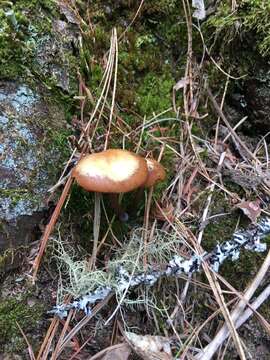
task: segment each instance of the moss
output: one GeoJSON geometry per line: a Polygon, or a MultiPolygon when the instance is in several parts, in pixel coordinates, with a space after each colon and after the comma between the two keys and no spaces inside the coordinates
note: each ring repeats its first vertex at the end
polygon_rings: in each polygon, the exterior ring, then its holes
{"type": "Polygon", "coordinates": [[[11,353],[22,352],[26,347],[25,341],[22,336],[18,327],[17,324],[18,323],[26,334],[32,332],[37,327],[37,323],[41,318],[45,308],[41,305],[36,305],[30,308],[27,304],[28,295],[26,295],[20,300],[12,298],[0,300],[0,346],[3,351],[7,353],[11,353]]]}
{"type": "Polygon", "coordinates": [[[68,129],[63,129],[57,130],[49,129],[47,136],[48,134],[49,148],[53,151],[57,151],[59,157],[58,161],[63,162],[70,156],[70,152],[71,152],[68,141],[68,137],[71,135],[71,131],[68,129]]]}
{"type": "Polygon", "coordinates": [[[40,31],[44,29],[42,25],[46,23],[46,31],[49,26],[49,19],[44,17],[40,22],[40,8],[44,8],[52,10],[55,6],[53,1],[22,1],[16,1],[16,3],[6,2],[0,11],[0,21],[1,25],[0,38],[0,72],[2,77],[10,79],[17,78],[22,75],[32,62],[36,45],[36,38],[39,33],[38,27],[40,27],[40,31]]]}
{"type": "MultiPolygon", "coordinates": [[[[20,266],[24,260],[27,251],[28,254],[29,250],[29,246],[20,246],[15,249],[15,248],[11,247],[7,249],[2,253],[0,255],[0,278],[6,274],[7,272],[20,266]]],[[[0,229],[4,234],[5,232],[5,225],[0,222],[0,229]]]]}
{"type": "Polygon", "coordinates": [[[233,216],[234,215],[230,216],[226,215],[222,220],[217,220],[216,222],[212,222],[205,228],[203,240],[203,246],[205,250],[211,251],[217,244],[231,239],[233,233],[236,226],[237,221],[237,217],[233,216]]]}
{"type": "Polygon", "coordinates": [[[148,73],[144,78],[136,93],[135,99],[138,110],[140,114],[145,115],[143,114],[150,115],[153,113],[157,114],[171,107],[171,101],[170,96],[174,82],[173,78],[169,73],[165,73],[159,76],[156,74],[148,73]]]}
{"type": "MultiPolygon", "coordinates": [[[[212,196],[211,208],[211,212],[210,216],[214,216],[216,214],[227,214],[224,216],[219,216],[210,221],[205,228],[204,231],[203,241],[202,244],[205,250],[210,251],[219,243],[226,241],[230,239],[233,233],[236,228],[239,217],[232,210],[231,205],[225,195],[221,191],[215,190],[212,196]]],[[[208,196],[208,192],[205,192],[204,196],[199,200],[200,207],[204,206],[204,199],[206,200],[208,196]]],[[[241,215],[240,211],[238,214],[241,215]]]]}
{"type": "Polygon", "coordinates": [[[85,191],[80,187],[74,184],[71,189],[69,198],[66,207],[63,209],[62,214],[63,219],[69,218],[73,228],[73,233],[76,234],[78,233],[79,235],[78,239],[81,245],[90,252],[90,241],[93,237],[93,228],[94,206],[94,194],[90,192],[85,191]]]}
{"type": "Polygon", "coordinates": [[[232,11],[230,2],[220,2],[219,6],[214,15],[209,18],[205,25],[213,33],[212,37],[208,36],[209,42],[213,40],[221,45],[219,46],[224,46],[223,50],[228,52],[228,49],[233,50],[233,47],[236,41],[240,42],[244,47],[243,38],[247,39],[252,38],[252,42],[248,41],[251,47],[256,46],[263,57],[269,55],[270,49],[270,38],[269,34],[270,28],[269,18],[270,4],[268,0],[242,0],[238,2],[238,6],[236,10],[232,11]],[[255,35],[256,41],[254,38],[255,35]]]}
{"type": "MultiPolygon", "coordinates": [[[[141,8],[141,21],[136,21],[132,27],[127,31],[119,43],[118,81],[117,86],[117,100],[122,108],[131,109],[141,115],[152,114],[153,111],[157,112],[171,106],[171,90],[175,80],[171,74],[172,49],[178,49],[179,38],[178,27],[174,24],[181,19],[178,13],[180,1],[164,1],[157,2],[151,1],[141,8]],[[169,18],[164,18],[165,13],[169,18]],[[167,32],[171,33],[167,38],[167,32]]],[[[92,24],[91,31],[85,32],[84,37],[84,46],[81,52],[83,67],[93,93],[98,93],[97,88],[101,77],[99,64],[103,62],[104,50],[108,47],[112,28],[116,25],[119,36],[126,28],[126,19],[132,19],[137,9],[136,2],[109,2],[96,2],[91,9],[91,15],[92,24]]]]}
{"type": "MultiPolygon", "coordinates": [[[[265,253],[255,253],[253,250],[252,252],[245,250],[243,250],[240,255],[240,258],[236,261],[232,261],[228,260],[221,266],[220,270],[220,274],[225,277],[227,281],[239,291],[243,291],[247,286],[250,282],[254,278],[258,271],[265,258],[265,253]]],[[[270,241],[269,236],[265,241],[269,247],[270,241]]]]}
{"type": "Polygon", "coordinates": [[[7,196],[13,200],[14,202],[15,203],[20,200],[20,199],[26,195],[27,195],[27,189],[22,189],[24,188],[17,189],[17,188],[15,189],[0,189],[0,195],[4,197],[8,197],[7,196]]]}
{"type": "MultiPolygon", "coordinates": [[[[210,251],[219,243],[230,240],[236,228],[247,228],[250,223],[245,216],[242,215],[241,211],[237,210],[232,211],[231,205],[224,196],[223,194],[216,191],[212,197],[211,215],[230,212],[232,213],[230,214],[223,217],[218,217],[207,225],[204,231],[202,245],[205,250],[210,251]],[[238,224],[239,219],[240,223],[238,224]]],[[[239,290],[243,290],[251,279],[253,279],[259,268],[258,264],[262,263],[265,257],[265,253],[257,253],[244,250],[241,251],[239,260],[235,261],[226,260],[220,269],[220,274],[233,286],[239,290]]],[[[268,245],[270,240],[269,237],[265,240],[268,245]]]]}
{"type": "Polygon", "coordinates": [[[58,82],[54,75],[54,69],[50,73],[46,70],[51,69],[55,66],[55,74],[61,66],[63,70],[68,66],[69,78],[69,90],[74,93],[77,89],[77,70],[79,66],[78,60],[73,54],[72,49],[62,49],[65,45],[65,35],[61,34],[62,44],[53,46],[62,50],[52,59],[47,59],[48,64],[42,64],[37,61],[37,54],[43,46],[42,41],[48,41],[52,40],[57,42],[57,32],[54,31],[52,26],[53,20],[59,18],[57,2],[50,0],[43,1],[39,0],[32,0],[30,1],[20,0],[13,3],[8,1],[0,10],[0,21],[1,25],[0,32],[0,73],[2,79],[15,80],[19,79],[34,84],[38,78],[48,89],[53,90],[59,88],[58,82]],[[47,65],[48,69],[44,69],[47,65]]]}

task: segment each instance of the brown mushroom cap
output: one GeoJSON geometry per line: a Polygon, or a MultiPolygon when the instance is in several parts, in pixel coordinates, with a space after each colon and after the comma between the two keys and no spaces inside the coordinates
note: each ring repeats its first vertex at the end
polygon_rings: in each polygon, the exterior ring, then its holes
{"type": "Polygon", "coordinates": [[[165,179],[166,175],[164,167],[157,161],[153,159],[146,159],[148,170],[148,176],[146,181],[144,185],[146,187],[150,187],[154,185],[156,183],[165,179]]]}
{"type": "Polygon", "coordinates": [[[147,181],[148,175],[148,169],[146,160],[136,154],[125,150],[115,149],[111,149],[102,152],[88,155],[81,159],[75,167],[73,171],[73,174],[78,184],[88,191],[107,193],[123,193],[131,191],[143,185],[147,181]]]}

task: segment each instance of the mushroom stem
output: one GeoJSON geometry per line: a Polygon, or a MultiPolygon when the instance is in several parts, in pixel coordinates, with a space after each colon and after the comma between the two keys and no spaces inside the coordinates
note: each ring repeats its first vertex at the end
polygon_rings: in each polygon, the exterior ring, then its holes
{"type": "Polygon", "coordinates": [[[137,213],[139,209],[139,206],[142,200],[144,193],[145,188],[143,187],[139,187],[135,193],[134,196],[133,202],[134,206],[129,211],[129,213],[131,217],[136,216],[137,213]]]}
{"type": "Polygon", "coordinates": [[[119,195],[115,193],[111,193],[110,195],[109,193],[110,202],[111,206],[115,213],[118,218],[122,221],[127,221],[128,219],[128,215],[123,209],[119,203],[119,195]]]}
{"type": "Polygon", "coordinates": [[[137,191],[135,195],[135,199],[134,199],[135,201],[134,202],[137,206],[138,208],[138,205],[141,201],[143,197],[144,193],[144,189],[145,189],[144,187],[140,187],[137,191]]]}

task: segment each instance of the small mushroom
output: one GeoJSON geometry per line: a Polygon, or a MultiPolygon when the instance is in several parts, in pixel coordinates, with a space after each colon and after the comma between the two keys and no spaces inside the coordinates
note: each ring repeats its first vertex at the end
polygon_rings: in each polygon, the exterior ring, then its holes
{"type": "Polygon", "coordinates": [[[156,161],[148,159],[147,160],[134,153],[125,150],[115,149],[111,149],[102,152],[88,155],[81,159],[75,167],[72,173],[78,184],[86,190],[95,192],[95,216],[93,232],[94,236],[93,248],[91,260],[89,266],[90,269],[95,266],[100,222],[100,193],[109,193],[111,197],[111,204],[119,218],[123,221],[128,220],[128,215],[119,207],[117,194],[131,191],[135,189],[152,186],[156,182],[165,178],[165,172],[162,166],[156,161]]]}
{"type": "MultiPolygon", "coordinates": [[[[88,155],[81,159],[75,167],[73,171],[73,175],[79,185],[86,190],[101,193],[109,193],[116,194],[128,192],[138,188],[152,186],[159,181],[164,180],[165,176],[165,171],[161,164],[152,159],[146,159],[136,154],[125,150],[115,149],[112,149],[101,152],[88,155]]],[[[118,207],[118,215],[122,214],[118,207]]],[[[114,199],[114,208],[117,207],[114,199]]]]}
{"type": "Polygon", "coordinates": [[[82,186],[85,190],[104,193],[122,193],[131,191],[141,186],[146,182],[148,175],[148,170],[146,161],[142,157],[125,150],[112,149],[97,153],[91,154],[86,156],[78,162],[73,172],[73,175],[80,186],[82,186]]]}
{"type": "Polygon", "coordinates": [[[148,176],[146,182],[144,183],[144,187],[149,187],[154,186],[155,183],[162,181],[165,179],[166,175],[164,168],[159,162],[153,159],[146,159],[148,171],[148,176]]]}

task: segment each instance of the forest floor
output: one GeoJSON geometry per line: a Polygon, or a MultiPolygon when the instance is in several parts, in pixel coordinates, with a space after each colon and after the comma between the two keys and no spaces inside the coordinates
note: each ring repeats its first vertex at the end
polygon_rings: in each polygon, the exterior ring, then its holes
{"type": "MultiPolygon", "coordinates": [[[[65,107],[67,123],[58,133],[54,130],[50,143],[59,152],[57,172],[59,176],[46,199],[49,206],[33,242],[8,255],[22,263],[4,272],[1,281],[0,324],[0,359],[139,359],[266,359],[270,359],[269,266],[269,237],[262,238],[269,233],[269,199],[270,191],[267,99],[270,91],[267,74],[262,78],[259,70],[267,68],[267,43],[263,29],[260,34],[252,18],[262,10],[257,2],[245,1],[237,7],[218,5],[202,24],[192,14],[194,10],[188,0],[178,1],[102,2],[91,4],[65,0],[57,2],[57,11],[48,0],[41,8],[53,19],[57,18],[74,28],[67,33],[73,49],[69,58],[70,83],[66,81],[66,72],[59,77],[39,74],[38,78],[58,103],[65,107]],[[110,148],[124,148],[144,156],[158,160],[166,169],[166,180],[140,194],[128,193],[121,198],[121,204],[130,217],[124,222],[117,218],[106,194],[100,198],[82,189],[72,180],[71,171],[80,156],[110,148]],[[232,32],[236,23],[249,15],[250,23],[243,23],[241,37],[232,32]],[[253,33],[261,42],[259,48],[247,49],[253,33]],[[72,304],[76,300],[78,305],[61,312],[61,304],[72,304]],[[238,55],[230,51],[240,42],[238,55]],[[96,296],[105,289],[109,289],[104,296],[96,296]],[[93,257],[94,243],[98,247],[93,257]]],[[[18,1],[15,13],[20,24],[31,23],[31,18],[24,19],[23,1],[18,1]]],[[[11,62],[6,72],[9,80],[17,81],[16,64],[11,62]]],[[[11,37],[6,44],[0,34],[0,39],[10,53],[11,37]]],[[[18,48],[18,58],[31,56],[18,48]]],[[[31,74],[40,71],[32,61],[31,74]]],[[[52,29],[46,22],[41,31],[52,29]]],[[[32,11],[40,2],[34,1],[32,11]]],[[[51,48],[47,41],[42,47],[51,48]]],[[[261,24],[268,23],[262,16],[261,24]]]]}

